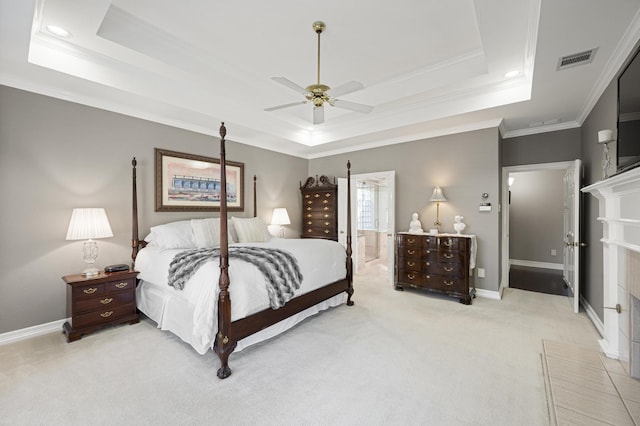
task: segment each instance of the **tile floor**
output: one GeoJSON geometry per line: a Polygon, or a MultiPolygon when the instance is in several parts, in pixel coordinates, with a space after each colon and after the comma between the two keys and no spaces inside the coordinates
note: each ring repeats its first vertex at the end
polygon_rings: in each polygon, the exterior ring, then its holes
{"type": "Polygon", "coordinates": [[[568,344],[545,340],[543,344],[544,350],[543,358],[545,370],[548,380],[548,388],[551,398],[550,405],[551,417],[559,425],[640,425],[640,380],[634,379],[627,375],[619,361],[608,358],[602,353],[568,344]]]}

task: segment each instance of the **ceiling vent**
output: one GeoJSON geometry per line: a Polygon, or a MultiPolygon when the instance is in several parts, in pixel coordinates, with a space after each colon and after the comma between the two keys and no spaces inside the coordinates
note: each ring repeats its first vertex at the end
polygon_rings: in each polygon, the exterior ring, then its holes
{"type": "Polygon", "coordinates": [[[581,65],[585,65],[591,63],[598,49],[599,48],[595,48],[589,50],[561,57],[558,61],[557,70],[561,70],[581,65]]]}

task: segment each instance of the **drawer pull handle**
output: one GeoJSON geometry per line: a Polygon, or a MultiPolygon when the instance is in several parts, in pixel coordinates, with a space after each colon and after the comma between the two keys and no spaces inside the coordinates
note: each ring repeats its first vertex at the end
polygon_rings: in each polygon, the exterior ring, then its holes
{"type": "Polygon", "coordinates": [[[86,294],[92,294],[96,292],[97,290],[97,288],[89,288],[82,291],[86,294]]]}
{"type": "Polygon", "coordinates": [[[408,244],[412,244],[416,241],[413,239],[408,239],[407,242],[408,244]]]}
{"type": "Polygon", "coordinates": [[[411,254],[415,254],[415,250],[408,250],[408,252],[407,250],[408,254],[413,255],[411,254]]]}
{"type": "Polygon", "coordinates": [[[432,264],[429,262],[425,262],[426,266],[430,266],[432,264]]]}
{"type": "Polygon", "coordinates": [[[426,275],[426,279],[431,279],[430,275],[426,275]]]}
{"type": "Polygon", "coordinates": [[[316,193],[315,195],[314,193],[314,197],[316,198],[320,197],[320,195],[316,193]]]}
{"type": "Polygon", "coordinates": [[[309,211],[313,209],[311,207],[307,207],[308,212],[309,211]]]}
{"type": "Polygon", "coordinates": [[[328,230],[324,230],[325,235],[326,234],[329,234],[331,232],[328,230]]]}
{"type": "Polygon", "coordinates": [[[324,217],[327,218],[331,216],[329,214],[325,214],[324,217]]]}
{"type": "Polygon", "coordinates": [[[415,277],[416,276],[412,274],[408,274],[407,277],[409,280],[413,280],[415,277]]]}
{"type": "Polygon", "coordinates": [[[313,221],[308,221],[307,223],[308,225],[312,225],[313,223],[313,221]]]}
{"type": "Polygon", "coordinates": [[[126,282],[121,282],[115,285],[115,286],[120,289],[126,288],[128,285],[128,283],[126,282]]]}
{"type": "Polygon", "coordinates": [[[447,247],[451,247],[452,243],[452,240],[450,239],[443,241],[443,245],[445,245],[447,247]]]}
{"type": "Polygon", "coordinates": [[[452,272],[453,270],[453,268],[451,267],[444,267],[444,270],[447,272],[452,272]]]}
{"type": "Polygon", "coordinates": [[[323,200],[323,204],[326,204],[330,202],[327,200],[323,200]]]}
{"type": "Polygon", "coordinates": [[[311,201],[307,201],[307,204],[312,205],[313,203],[313,201],[309,200],[311,201]]]}
{"type": "Polygon", "coordinates": [[[453,256],[453,254],[444,253],[444,257],[448,259],[451,259],[453,256]]]}
{"type": "Polygon", "coordinates": [[[325,212],[326,211],[330,209],[329,207],[324,207],[325,212]]]}
{"type": "Polygon", "coordinates": [[[104,312],[100,314],[101,317],[106,318],[110,317],[114,312],[115,311],[106,311],[108,312],[104,312]]]}
{"type": "Polygon", "coordinates": [[[101,300],[100,299],[100,303],[104,305],[111,303],[113,300],[113,298],[106,298],[101,300]]]}
{"type": "Polygon", "coordinates": [[[407,261],[407,265],[411,267],[415,266],[415,262],[413,262],[409,261],[408,263],[407,261]]]}
{"type": "Polygon", "coordinates": [[[429,250],[427,250],[426,253],[429,254],[432,252],[429,250]]]}
{"type": "Polygon", "coordinates": [[[325,222],[325,224],[324,222],[325,226],[329,226],[330,224],[330,222],[325,222]]]}
{"type": "Polygon", "coordinates": [[[312,214],[307,214],[307,217],[310,218],[312,217],[312,214]]]}
{"type": "Polygon", "coordinates": [[[448,286],[452,286],[454,284],[453,281],[450,281],[444,280],[444,284],[448,286]]]}
{"type": "Polygon", "coordinates": [[[333,195],[331,193],[327,193],[326,192],[325,197],[330,197],[333,195]]]}

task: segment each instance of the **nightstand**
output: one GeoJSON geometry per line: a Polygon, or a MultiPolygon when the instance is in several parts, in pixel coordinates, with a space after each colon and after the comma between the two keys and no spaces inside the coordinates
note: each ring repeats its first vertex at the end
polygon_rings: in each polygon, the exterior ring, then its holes
{"type": "Polygon", "coordinates": [[[63,331],[69,342],[80,339],[82,335],[90,333],[108,325],[124,323],[134,324],[140,321],[136,309],[136,297],[135,292],[137,271],[125,271],[123,272],[108,273],[100,272],[97,276],[87,277],[80,274],[63,276],[62,278],[67,285],[67,312],[71,317],[71,322],[67,321],[63,326],[63,331]]]}

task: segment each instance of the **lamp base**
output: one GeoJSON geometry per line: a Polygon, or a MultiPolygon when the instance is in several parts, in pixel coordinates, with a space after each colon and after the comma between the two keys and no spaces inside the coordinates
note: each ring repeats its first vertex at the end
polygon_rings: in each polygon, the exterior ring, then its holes
{"type": "Polygon", "coordinates": [[[97,275],[101,272],[100,271],[99,269],[92,266],[90,266],[82,271],[81,274],[82,275],[88,277],[92,277],[97,275]]]}

